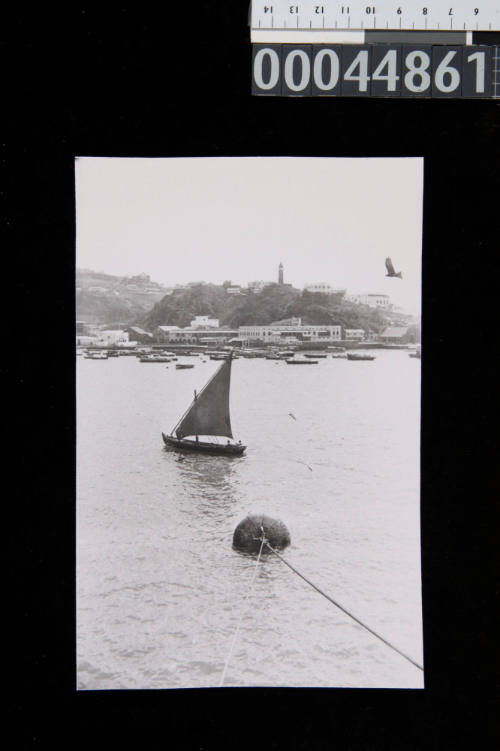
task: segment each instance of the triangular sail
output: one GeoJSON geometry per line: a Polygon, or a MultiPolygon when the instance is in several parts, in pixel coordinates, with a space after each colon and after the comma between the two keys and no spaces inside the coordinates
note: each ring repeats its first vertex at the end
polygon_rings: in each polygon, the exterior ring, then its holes
{"type": "Polygon", "coordinates": [[[207,435],[232,437],[229,408],[229,396],[231,365],[231,356],[229,356],[212,378],[197,396],[188,410],[173,430],[177,438],[182,438],[189,435],[207,435]]]}

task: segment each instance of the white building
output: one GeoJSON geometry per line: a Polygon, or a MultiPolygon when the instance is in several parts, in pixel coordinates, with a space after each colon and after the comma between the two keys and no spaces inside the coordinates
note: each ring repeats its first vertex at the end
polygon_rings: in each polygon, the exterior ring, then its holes
{"type": "Polygon", "coordinates": [[[351,294],[346,296],[346,301],[358,304],[362,304],[374,307],[389,309],[391,308],[390,297],[385,294],[368,293],[366,294],[351,294]]]}
{"type": "MultiPolygon", "coordinates": [[[[186,328],[182,329],[171,330],[163,335],[161,341],[176,344],[204,344],[209,345],[214,344],[225,344],[227,340],[235,337],[238,333],[237,329],[207,328],[186,328]]],[[[160,341],[160,336],[156,338],[160,341]]]]}
{"type": "Polygon", "coordinates": [[[344,329],[344,336],[345,340],[357,340],[359,341],[365,339],[365,331],[362,329],[344,329]]]}
{"type": "Polygon", "coordinates": [[[340,341],[342,338],[342,330],[340,325],[296,325],[268,324],[270,325],[258,326],[254,325],[246,326],[240,326],[238,332],[239,338],[249,340],[259,340],[265,343],[290,343],[303,341],[312,343],[340,341]]]}
{"type": "Polygon", "coordinates": [[[200,328],[198,327],[207,328],[219,328],[219,319],[211,318],[208,316],[196,316],[190,323],[190,328],[200,328]]]}
{"type": "Polygon", "coordinates": [[[158,325],[154,331],[154,335],[157,340],[161,342],[169,341],[171,331],[178,331],[180,330],[178,326],[164,325],[158,325]]]}
{"type": "Polygon", "coordinates": [[[333,294],[345,294],[346,290],[345,289],[337,288],[332,287],[330,284],[323,282],[318,282],[316,283],[309,283],[304,286],[304,290],[312,293],[333,294]]]}
{"type": "Polygon", "coordinates": [[[79,346],[88,346],[93,345],[97,343],[97,338],[93,336],[77,334],[76,339],[76,345],[79,346]]]}
{"type": "Polygon", "coordinates": [[[274,282],[259,280],[254,281],[248,282],[247,286],[250,291],[254,293],[261,293],[264,288],[274,284],[274,282]]]}
{"type": "Polygon", "coordinates": [[[104,330],[100,331],[97,337],[96,344],[100,346],[110,346],[128,343],[129,339],[128,333],[122,330],[104,330]]]}

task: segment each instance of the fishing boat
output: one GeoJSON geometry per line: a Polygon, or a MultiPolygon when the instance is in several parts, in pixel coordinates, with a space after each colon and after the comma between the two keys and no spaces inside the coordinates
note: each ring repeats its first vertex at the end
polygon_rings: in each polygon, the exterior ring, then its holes
{"type": "Polygon", "coordinates": [[[157,363],[161,363],[170,362],[173,358],[168,357],[156,354],[150,355],[145,355],[139,358],[140,363],[150,363],[152,362],[157,363]]]}
{"type": "Polygon", "coordinates": [[[323,353],[319,354],[305,353],[305,357],[307,358],[318,359],[323,359],[327,358],[327,355],[323,353]]]}
{"type": "Polygon", "coordinates": [[[169,435],[162,433],[163,440],[166,445],[176,448],[208,453],[232,455],[242,455],[246,447],[240,441],[236,442],[233,437],[230,418],[229,399],[232,353],[230,352],[219,368],[199,393],[195,392],[193,401],[174,427],[169,435]]]}
{"type": "Polygon", "coordinates": [[[375,356],[364,353],[347,353],[347,359],[353,361],[365,361],[374,360],[375,356]]]}
{"type": "Polygon", "coordinates": [[[175,367],[177,368],[175,369],[189,369],[194,368],[194,364],[180,363],[176,363],[175,367]]]}
{"type": "Polygon", "coordinates": [[[318,360],[297,358],[293,358],[295,359],[286,359],[286,363],[291,365],[318,364],[318,360]]]}
{"type": "Polygon", "coordinates": [[[84,359],[99,360],[107,360],[108,358],[108,353],[106,352],[100,351],[96,351],[94,352],[88,352],[88,353],[84,355],[84,359]]]}

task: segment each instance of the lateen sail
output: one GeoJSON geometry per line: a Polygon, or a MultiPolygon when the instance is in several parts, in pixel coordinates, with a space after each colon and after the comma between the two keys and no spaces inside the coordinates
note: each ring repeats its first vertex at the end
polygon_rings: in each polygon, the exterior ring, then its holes
{"type": "Polygon", "coordinates": [[[208,435],[232,437],[229,407],[229,396],[231,365],[231,355],[221,366],[211,379],[197,396],[188,410],[173,430],[177,438],[182,438],[189,435],[208,435]]]}

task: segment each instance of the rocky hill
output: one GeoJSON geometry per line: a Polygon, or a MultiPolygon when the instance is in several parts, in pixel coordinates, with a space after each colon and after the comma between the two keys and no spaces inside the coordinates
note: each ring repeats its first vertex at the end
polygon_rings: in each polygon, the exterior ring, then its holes
{"type": "Polygon", "coordinates": [[[388,325],[398,323],[405,325],[409,320],[408,316],[388,312],[366,306],[349,303],[343,300],[342,296],[313,293],[275,284],[267,287],[259,294],[247,293],[243,295],[229,294],[223,286],[204,284],[192,288],[175,290],[153,306],[150,312],[139,317],[136,322],[151,332],[157,325],[176,325],[182,327],[188,326],[191,320],[197,315],[206,315],[220,319],[220,325],[236,328],[242,325],[263,325],[291,317],[302,317],[302,324],[322,324],[341,325],[347,328],[362,328],[367,331],[379,333],[388,325]]]}
{"type": "Polygon", "coordinates": [[[114,325],[132,323],[151,309],[153,305],[165,295],[166,290],[163,286],[151,281],[148,275],[143,274],[132,277],[121,277],[83,269],[76,269],[76,318],[88,323],[114,325]]]}

